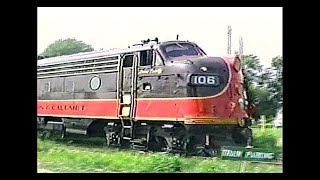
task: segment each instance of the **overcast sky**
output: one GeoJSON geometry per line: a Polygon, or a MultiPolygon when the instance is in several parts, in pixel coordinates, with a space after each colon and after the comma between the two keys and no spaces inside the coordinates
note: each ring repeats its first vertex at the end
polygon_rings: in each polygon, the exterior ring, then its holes
{"type": "Polygon", "coordinates": [[[114,7],[38,7],[38,54],[44,51],[48,45],[59,39],[71,38],[75,38],[84,42],[92,45],[95,50],[102,48],[106,49],[117,48],[125,48],[129,45],[139,43],[144,39],[159,37],[159,41],[174,40],[179,33],[179,40],[187,40],[196,42],[207,54],[214,56],[222,56],[227,54],[227,28],[229,24],[232,29],[232,54],[239,49],[239,37],[243,37],[243,48],[244,54],[254,54],[259,57],[263,65],[270,66],[272,58],[279,55],[282,56],[282,7],[202,7],[178,7],[144,7],[140,8],[134,7],[122,7],[118,8],[114,7]]]}

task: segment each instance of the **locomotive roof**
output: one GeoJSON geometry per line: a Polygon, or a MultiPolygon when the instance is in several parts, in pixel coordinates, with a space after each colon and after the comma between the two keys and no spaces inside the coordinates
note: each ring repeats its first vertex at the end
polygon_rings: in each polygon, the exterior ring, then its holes
{"type": "MultiPolygon", "coordinates": [[[[38,66],[44,66],[62,63],[71,62],[79,60],[87,59],[91,59],[115,55],[126,53],[129,53],[139,51],[147,50],[151,49],[158,44],[150,42],[151,43],[145,44],[141,46],[132,46],[129,48],[118,49],[100,50],[93,51],[89,52],[85,52],[69,55],[60,56],[56,57],[42,59],[37,61],[38,62],[38,66]]],[[[185,41],[168,41],[159,43],[160,44],[166,44],[176,42],[187,42],[185,41]]]]}

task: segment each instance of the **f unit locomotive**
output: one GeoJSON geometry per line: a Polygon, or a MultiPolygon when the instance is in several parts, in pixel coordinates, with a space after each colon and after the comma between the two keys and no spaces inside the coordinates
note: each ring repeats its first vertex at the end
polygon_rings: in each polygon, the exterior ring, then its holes
{"type": "Polygon", "coordinates": [[[107,145],[133,146],[151,150],[196,152],[200,149],[219,149],[222,145],[252,146],[252,133],[249,127],[249,118],[245,107],[246,97],[240,57],[210,57],[195,43],[187,41],[174,41],[160,42],[156,39],[143,42],[124,49],[103,50],[50,58],[38,60],[37,77],[37,95],[38,107],[37,116],[38,128],[56,130],[60,131],[62,137],[69,133],[73,133],[104,137],[107,145]]]}

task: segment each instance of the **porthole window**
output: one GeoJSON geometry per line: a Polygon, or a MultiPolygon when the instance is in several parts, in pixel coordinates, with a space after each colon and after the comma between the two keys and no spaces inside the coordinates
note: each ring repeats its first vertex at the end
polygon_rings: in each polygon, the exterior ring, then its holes
{"type": "Polygon", "coordinates": [[[91,78],[90,83],[90,88],[93,90],[98,90],[100,88],[101,84],[101,79],[97,76],[95,76],[91,78]]]}

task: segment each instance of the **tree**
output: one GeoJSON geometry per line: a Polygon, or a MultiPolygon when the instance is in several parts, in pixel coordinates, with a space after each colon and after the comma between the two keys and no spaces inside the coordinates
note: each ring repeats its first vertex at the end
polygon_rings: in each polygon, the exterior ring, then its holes
{"type": "MultiPolygon", "coordinates": [[[[279,94],[279,78],[283,77],[275,74],[279,71],[275,71],[276,67],[280,70],[283,69],[279,59],[273,61],[274,66],[271,68],[265,68],[261,65],[258,57],[251,54],[252,55],[247,55],[243,56],[244,73],[245,77],[248,99],[249,103],[255,104],[256,110],[253,116],[256,119],[260,117],[260,115],[275,116],[278,108],[280,107],[278,106],[280,95],[282,99],[282,94],[279,94]]],[[[282,78],[281,82],[282,85],[282,78]]]]}
{"type": "Polygon", "coordinates": [[[265,115],[268,117],[272,116],[273,117],[276,115],[277,111],[277,101],[274,99],[272,99],[272,93],[269,88],[256,86],[251,88],[251,92],[254,100],[254,103],[256,107],[256,111],[253,116],[256,119],[260,117],[261,115],[265,115]]]}
{"type": "Polygon", "coordinates": [[[245,82],[245,88],[247,91],[248,99],[249,103],[253,103],[255,102],[254,95],[254,87],[258,84],[259,78],[258,74],[261,72],[262,72],[262,65],[261,65],[258,57],[251,54],[249,55],[244,55],[242,56],[243,66],[243,70],[245,82]]]}
{"type": "Polygon", "coordinates": [[[41,56],[48,58],[49,57],[53,57],[57,56],[68,55],[77,53],[82,52],[87,52],[92,51],[94,50],[91,45],[85,43],[81,41],[79,41],[74,38],[70,38],[66,39],[63,39],[65,40],[60,39],[49,45],[41,54],[41,56]]]}
{"type": "Polygon", "coordinates": [[[272,68],[274,69],[275,75],[274,81],[271,84],[270,82],[270,87],[272,90],[274,98],[278,103],[278,108],[282,107],[283,97],[283,58],[279,56],[278,56],[272,59],[272,68]]]}

